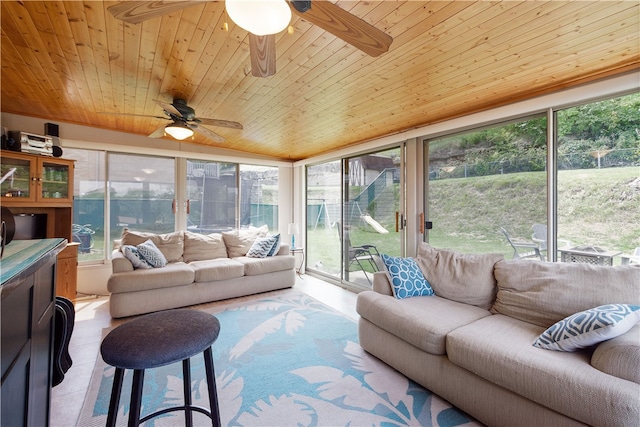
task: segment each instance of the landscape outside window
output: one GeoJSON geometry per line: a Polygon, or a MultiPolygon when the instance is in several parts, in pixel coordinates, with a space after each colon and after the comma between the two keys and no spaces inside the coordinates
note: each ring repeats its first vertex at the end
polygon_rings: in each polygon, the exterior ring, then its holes
{"type": "Polygon", "coordinates": [[[73,221],[73,240],[79,243],[79,261],[99,261],[104,259],[105,253],[109,248],[105,248],[105,174],[105,151],[100,151],[64,148],[64,158],[75,160],[74,177],[74,198],[73,221]]]}
{"type": "MultiPolygon", "coordinates": [[[[558,235],[567,241],[565,246],[615,254],[632,254],[640,244],[640,93],[629,95],[561,110],[556,113],[558,141],[558,235]]],[[[614,255],[613,264],[621,263],[622,258],[614,255]]]]}
{"type": "MultiPolygon", "coordinates": [[[[515,251],[500,228],[505,228],[515,242],[526,244],[518,249],[520,253],[531,253],[532,248],[525,246],[536,244],[545,259],[553,259],[545,251],[545,242],[534,236],[534,225],[546,227],[547,174],[546,167],[546,118],[540,117],[428,141],[429,163],[428,180],[428,219],[434,223],[428,235],[429,244],[470,253],[500,252],[511,260],[515,251]]],[[[557,127],[557,247],[561,250],[573,247],[584,247],[620,254],[631,254],[640,243],[640,94],[636,93],[614,99],[582,105],[558,111],[556,115],[557,127]]],[[[612,261],[614,265],[622,261],[617,255],[612,261]]]]}

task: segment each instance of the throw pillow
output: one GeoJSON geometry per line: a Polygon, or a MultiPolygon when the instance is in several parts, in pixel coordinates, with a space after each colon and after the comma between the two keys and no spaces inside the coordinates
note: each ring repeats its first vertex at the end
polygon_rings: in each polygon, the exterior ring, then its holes
{"type": "Polygon", "coordinates": [[[610,304],[576,313],[558,322],[550,327],[537,338],[533,345],[544,349],[569,352],[594,345],[626,333],[637,323],[640,322],[640,305],[610,304]]]}
{"type": "Polygon", "coordinates": [[[236,230],[228,232],[223,232],[222,234],[229,258],[240,257],[244,256],[247,254],[255,240],[260,237],[266,237],[268,232],[268,226],[265,225],[258,228],[253,227],[245,229],[236,230]]]}
{"type": "Polygon", "coordinates": [[[280,234],[276,234],[278,235],[270,236],[274,238],[275,238],[276,242],[271,249],[267,255],[268,256],[274,256],[278,254],[281,244],[281,238],[280,234]]]}
{"type": "Polygon", "coordinates": [[[435,294],[429,283],[424,277],[421,271],[418,267],[414,259],[410,258],[394,257],[382,253],[381,257],[386,269],[392,288],[394,295],[397,299],[401,299],[416,296],[430,296],[435,294]]]}
{"type": "Polygon", "coordinates": [[[501,254],[467,254],[445,249],[437,249],[422,241],[418,248],[416,262],[438,296],[454,301],[489,309],[494,302],[496,293],[496,280],[494,276],[494,266],[505,257],[501,254]]]}
{"type": "Polygon", "coordinates": [[[255,240],[250,249],[245,256],[255,258],[266,258],[271,251],[273,247],[277,242],[277,238],[274,236],[270,236],[268,237],[260,237],[255,240]]]}
{"type": "Polygon", "coordinates": [[[148,240],[152,240],[156,246],[162,253],[169,263],[170,262],[183,261],[184,241],[184,232],[180,231],[163,234],[158,234],[146,232],[133,231],[126,229],[122,232],[121,245],[131,245],[136,246],[143,243],[148,240]]]}
{"type": "Polygon", "coordinates": [[[159,268],[163,267],[167,265],[167,260],[163,254],[151,240],[147,240],[147,241],[137,246],[137,250],[142,256],[151,266],[155,268],[159,268]]]}
{"type": "Polygon", "coordinates": [[[227,258],[227,250],[221,233],[212,233],[207,235],[203,235],[187,231],[184,231],[184,250],[183,257],[185,262],[199,261],[222,258],[227,258]]]}
{"type": "Polygon", "coordinates": [[[152,267],[144,258],[139,252],[136,246],[128,245],[123,245],[121,248],[122,253],[132,264],[134,269],[148,269],[152,267]]]}

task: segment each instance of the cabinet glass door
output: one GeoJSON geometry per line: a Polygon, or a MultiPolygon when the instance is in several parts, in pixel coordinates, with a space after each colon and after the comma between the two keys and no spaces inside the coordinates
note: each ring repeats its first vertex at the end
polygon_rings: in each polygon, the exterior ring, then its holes
{"type": "Polygon", "coordinates": [[[3,156],[1,160],[0,177],[1,181],[0,194],[5,197],[21,198],[22,199],[31,197],[30,191],[31,173],[30,161],[26,159],[20,159],[3,156]]]}
{"type": "Polygon", "coordinates": [[[42,161],[41,180],[41,185],[40,189],[42,199],[67,199],[70,197],[69,192],[69,169],[68,165],[47,161],[42,161]]]}

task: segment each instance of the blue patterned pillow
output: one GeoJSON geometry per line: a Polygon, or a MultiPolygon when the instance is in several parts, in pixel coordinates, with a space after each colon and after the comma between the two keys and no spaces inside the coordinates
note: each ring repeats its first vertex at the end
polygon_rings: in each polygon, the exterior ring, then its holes
{"type": "Polygon", "coordinates": [[[401,299],[416,296],[430,296],[435,294],[429,283],[424,277],[421,271],[413,258],[393,257],[382,253],[381,257],[386,268],[389,279],[394,295],[397,299],[401,299]]]}
{"type": "Polygon", "coordinates": [[[279,252],[281,241],[280,234],[276,234],[278,235],[270,236],[275,239],[275,243],[267,255],[268,256],[274,256],[279,252]]]}
{"type": "Polygon", "coordinates": [[[148,269],[153,268],[144,258],[139,252],[136,246],[130,245],[123,245],[121,249],[123,254],[132,264],[135,269],[148,269]]]}
{"type": "Polygon", "coordinates": [[[574,314],[552,325],[537,338],[533,345],[544,349],[569,352],[594,345],[606,340],[612,339],[629,331],[634,325],[640,321],[640,306],[636,305],[616,304],[608,304],[574,314]]]}
{"type": "Polygon", "coordinates": [[[279,239],[279,234],[274,236],[265,237],[261,238],[259,236],[254,242],[250,249],[246,255],[247,257],[256,258],[263,258],[267,257],[277,243],[279,239]]]}
{"type": "Polygon", "coordinates": [[[151,240],[144,241],[144,243],[137,245],[137,249],[140,254],[145,260],[148,264],[155,268],[159,268],[163,267],[167,265],[167,260],[163,254],[151,240]]]}

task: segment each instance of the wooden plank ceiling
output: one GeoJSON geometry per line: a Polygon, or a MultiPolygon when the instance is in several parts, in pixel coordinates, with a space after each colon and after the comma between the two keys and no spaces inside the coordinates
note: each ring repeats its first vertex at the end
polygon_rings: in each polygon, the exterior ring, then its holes
{"type": "Polygon", "coordinates": [[[244,124],[244,130],[210,127],[227,140],[219,145],[197,134],[192,142],[285,159],[298,160],[387,135],[640,68],[640,1],[583,1],[340,1],[336,4],[390,35],[394,40],[388,52],[374,59],[295,15],[292,20],[293,34],[286,32],[276,35],[277,73],[270,78],[252,77],[248,33],[227,18],[222,0],[195,4],[182,10],[136,24],[127,24],[114,18],[106,9],[118,2],[86,1],[1,1],[1,6],[1,109],[6,112],[145,135],[166,123],[161,119],[103,113],[162,116],[162,110],[153,99],[171,102],[174,97],[186,99],[198,116],[236,121],[244,124]]]}

